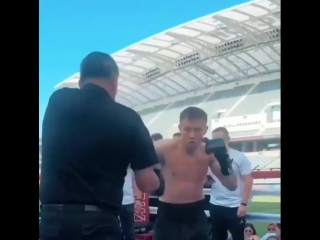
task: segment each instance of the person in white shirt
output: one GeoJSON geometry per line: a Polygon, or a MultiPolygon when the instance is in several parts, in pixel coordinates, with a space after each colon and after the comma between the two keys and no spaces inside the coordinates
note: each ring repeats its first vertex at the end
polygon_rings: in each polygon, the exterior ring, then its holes
{"type": "Polygon", "coordinates": [[[121,224],[123,239],[126,240],[135,240],[134,227],[134,212],[140,210],[142,206],[141,199],[141,193],[135,184],[133,172],[129,167],[127,170],[127,174],[125,178],[125,182],[123,188],[123,194],[122,207],[119,215],[121,224]]]}
{"type": "MultiPolygon", "coordinates": [[[[228,147],[228,153],[230,158],[233,159],[232,165],[238,181],[238,188],[234,191],[230,191],[224,187],[216,177],[212,174],[212,179],[207,181],[206,185],[211,184],[210,205],[210,220],[212,227],[212,239],[217,240],[225,240],[228,236],[228,230],[231,234],[233,240],[244,240],[245,217],[247,213],[247,205],[251,199],[251,194],[253,182],[251,163],[244,153],[228,147]]],[[[213,130],[212,135],[213,138],[220,138],[224,139],[226,146],[229,146],[230,139],[228,130],[222,126],[213,130]]]]}

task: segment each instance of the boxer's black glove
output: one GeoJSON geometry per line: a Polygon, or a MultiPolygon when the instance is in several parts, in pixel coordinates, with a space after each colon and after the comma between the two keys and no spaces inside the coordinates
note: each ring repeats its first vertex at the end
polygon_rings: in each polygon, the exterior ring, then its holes
{"type": "Polygon", "coordinates": [[[164,180],[160,169],[154,169],[154,171],[159,178],[160,182],[160,185],[158,189],[151,194],[159,197],[163,195],[164,191],[164,180]]]}
{"type": "Polygon", "coordinates": [[[223,139],[220,138],[209,140],[206,142],[205,149],[206,154],[212,154],[212,152],[219,163],[221,168],[221,172],[224,176],[228,176],[232,174],[233,173],[232,162],[234,160],[230,159],[230,158],[228,154],[227,148],[223,139]]]}

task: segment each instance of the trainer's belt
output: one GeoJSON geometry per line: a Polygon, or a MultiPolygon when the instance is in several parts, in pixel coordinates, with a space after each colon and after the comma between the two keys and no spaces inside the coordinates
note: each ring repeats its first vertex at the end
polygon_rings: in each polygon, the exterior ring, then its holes
{"type": "Polygon", "coordinates": [[[96,206],[90,205],[79,205],[61,204],[45,204],[47,205],[42,205],[41,210],[50,211],[64,211],[64,210],[68,211],[72,210],[87,211],[103,211],[102,209],[96,206]]]}

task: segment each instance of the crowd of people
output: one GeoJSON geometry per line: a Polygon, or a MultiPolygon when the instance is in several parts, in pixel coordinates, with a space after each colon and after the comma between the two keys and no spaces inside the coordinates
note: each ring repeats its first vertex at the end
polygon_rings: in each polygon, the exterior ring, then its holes
{"type": "Polygon", "coordinates": [[[281,223],[271,223],[268,225],[267,232],[266,234],[260,237],[255,228],[253,224],[249,223],[246,223],[244,231],[245,240],[281,240],[281,223]]]}

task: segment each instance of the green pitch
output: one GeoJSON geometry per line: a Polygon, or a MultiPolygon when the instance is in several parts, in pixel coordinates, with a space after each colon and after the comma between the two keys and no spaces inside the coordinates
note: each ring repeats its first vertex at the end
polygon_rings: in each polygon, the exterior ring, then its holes
{"type": "MultiPolygon", "coordinates": [[[[280,197],[253,197],[253,201],[249,206],[248,212],[252,212],[269,213],[276,214],[280,214],[280,201],[281,203],[280,197]]],[[[263,236],[267,231],[267,227],[269,223],[256,222],[252,222],[255,227],[257,232],[259,236],[263,236]]]]}

